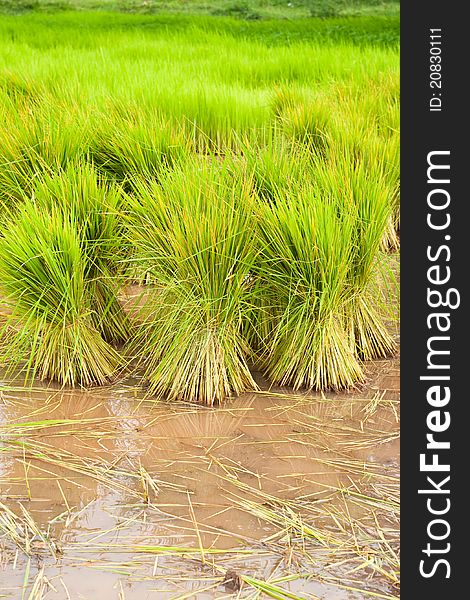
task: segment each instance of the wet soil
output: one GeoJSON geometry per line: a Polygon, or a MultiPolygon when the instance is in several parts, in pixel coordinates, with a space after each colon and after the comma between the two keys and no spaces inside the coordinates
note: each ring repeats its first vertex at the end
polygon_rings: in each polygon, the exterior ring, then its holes
{"type": "Polygon", "coordinates": [[[299,598],[351,599],[398,597],[399,367],[399,358],[370,363],[367,383],[353,393],[306,395],[270,388],[260,379],[265,391],[230,399],[221,407],[208,408],[186,404],[155,403],[144,399],[137,380],[128,379],[102,389],[66,391],[39,385],[27,391],[9,381],[0,382],[0,590],[5,598],[97,599],[142,600],[148,599],[259,597],[249,578],[270,582],[299,598]],[[227,571],[240,575],[240,590],[227,584],[227,571]]]}

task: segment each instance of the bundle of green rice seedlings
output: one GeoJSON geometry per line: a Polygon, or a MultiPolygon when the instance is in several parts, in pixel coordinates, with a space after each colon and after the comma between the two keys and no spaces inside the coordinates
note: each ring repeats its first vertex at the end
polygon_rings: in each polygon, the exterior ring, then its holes
{"type": "Polygon", "coordinates": [[[350,344],[360,358],[367,360],[386,356],[394,352],[395,345],[392,335],[387,328],[385,316],[387,311],[386,300],[384,300],[384,280],[389,274],[379,268],[387,265],[382,259],[381,251],[385,232],[390,222],[393,206],[391,200],[391,190],[378,159],[374,168],[372,161],[361,160],[352,154],[346,144],[338,144],[331,150],[329,163],[316,162],[314,176],[316,183],[322,194],[330,195],[336,198],[338,209],[353,225],[350,235],[351,260],[349,264],[347,278],[349,300],[346,305],[346,327],[349,332],[350,344]]]}
{"type": "Polygon", "coordinates": [[[26,379],[36,377],[45,380],[54,380],[66,385],[88,385],[106,383],[120,368],[121,358],[114,348],[105,341],[96,327],[97,320],[87,286],[87,270],[88,260],[84,252],[84,232],[78,232],[75,225],[61,209],[42,210],[32,202],[25,202],[8,221],[0,241],[0,281],[1,293],[10,311],[1,332],[1,361],[12,371],[21,366],[25,369],[26,379]]]}
{"type": "Polygon", "coordinates": [[[378,126],[379,134],[384,136],[385,138],[399,131],[400,127],[400,79],[398,70],[391,71],[382,73],[377,82],[377,93],[375,98],[376,104],[376,111],[378,114],[378,126]]]}
{"type": "Polygon", "coordinates": [[[309,155],[302,146],[287,142],[285,138],[273,132],[272,137],[262,146],[247,142],[241,144],[242,158],[235,166],[239,177],[247,177],[253,183],[253,191],[262,201],[273,202],[281,190],[288,189],[293,193],[302,183],[305,174],[308,170],[309,155]]]}
{"type": "Polygon", "coordinates": [[[282,119],[284,131],[288,139],[292,138],[294,140],[301,143],[314,153],[321,156],[325,154],[328,144],[329,110],[325,107],[312,102],[306,102],[291,108],[283,114],[282,119]]]}
{"type": "MultiPolygon", "coordinates": [[[[169,93],[168,86],[162,86],[161,90],[150,100],[168,115],[185,125],[186,132],[190,137],[192,146],[197,153],[211,155],[211,154],[224,155],[236,150],[240,136],[246,136],[256,140],[259,133],[269,124],[270,118],[266,88],[262,86],[245,86],[235,79],[230,81],[214,80],[209,76],[206,80],[187,78],[169,93]]],[[[174,64],[174,70],[180,70],[181,65],[174,64]]]]}
{"type": "Polygon", "coordinates": [[[67,167],[58,173],[44,174],[36,178],[33,189],[33,197],[39,211],[45,210],[49,212],[54,209],[61,210],[68,220],[75,226],[81,242],[83,255],[86,263],[85,276],[93,310],[92,315],[95,326],[101,333],[107,342],[120,343],[126,342],[130,334],[130,322],[118,299],[118,295],[123,283],[122,265],[128,254],[124,242],[123,213],[123,197],[120,189],[115,185],[100,178],[94,167],[82,161],[75,163],[69,163],[67,167]]]}
{"type": "Polygon", "coordinates": [[[328,144],[328,135],[332,111],[332,102],[327,93],[319,94],[312,94],[311,90],[299,89],[294,88],[277,90],[272,103],[274,112],[281,126],[281,130],[288,140],[299,143],[307,148],[312,152],[321,156],[325,154],[328,144]]]}
{"type": "Polygon", "coordinates": [[[356,216],[356,225],[354,239],[355,257],[350,275],[351,284],[355,292],[349,307],[349,318],[351,337],[354,341],[357,353],[364,361],[388,356],[396,352],[396,345],[386,322],[386,316],[389,309],[386,282],[390,274],[386,262],[381,259],[385,233],[391,222],[392,210],[389,191],[384,178],[375,177],[357,165],[350,179],[352,201],[347,208],[356,216]]]}
{"type": "Polygon", "coordinates": [[[258,242],[260,246],[260,254],[254,272],[256,279],[256,290],[263,322],[257,324],[258,329],[263,332],[260,357],[261,365],[268,378],[277,384],[310,389],[340,389],[352,386],[364,377],[362,367],[351,345],[345,324],[349,297],[348,275],[352,267],[353,254],[351,241],[354,229],[354,222],[349,212],[342,211],[337,198],[332,195],[320,194],[318,189],[306,182],[300,193],[291,194],[287,189],[279,193],[275,203],[259,203],[258,242]]]}
{"type": "MultiPolygon", "coordinates": [[[[241,140],[240,145],[242,156],[228,162],[228,168],[239,181],[245,181],[246,185],[251,187],[251,194],[255,202],[261,204],[265,203],[275,204],[278,198],[287,190],[293,195],[300,193],[302,187],[311,170],[309,164],[311,158],[304,146],[288,142],[275,127],[264,144],[260,146],[246,139],[241,140]]],[[[269,326],[270,320],[265,318],[265,312],[270,313],[270,300],[266,295],[257,291],[261,284],[259,278],[251,274],[250,279],[256,301],[251,308],[244,321],[245,333],[253,353],[257,355],[263,347],[263,341],[270,331],[269,326]]]]}
{"type": "Polygon", "coordinates": [[[394,117],[398,107],[398,100],[385,95],[381,82],[371,83],[371,88],[366,95],[360,87],[348,85],[338,86],[336,90],[336,101],[337,109],[331,119],[330,128],[330,153],[334,160],[339,151],[353,163],[364,163],[371,178],[376,171],[381,180],[385,182],[389,195],[389,201],[392,208],[382,242],[382,248],[393,251],[399,248],[399,215],[400,211],[399,194],[400,146],[399,125],[394,117]]]}
{"type": "Polygon", "coordinates": [[[257,388],[248,366],[249,346],[243,334],[243,319],[251,299],[250,275],[254,261],[255,227],[249,193],[250,185],[231,177],[226,166],[215,160],[202,159],[181,166],[167,175],[160,185],[154,182],[136,182],[130,202],[129,237],[139,248],[139,258],[157,283],[143,310],[140,332],[136,337],[134,346],[141,359],[149,386],[149,393],[159,398],[178,399],[213,405],[229,395],[257,388]]]}
{"type": "MultiPolygon", "coordinates": [[[[190,145],[183,128],[155,113],[145,113],[140,109],[130,106],[126,112],[123,105],[117,103],[111,110],[109,115],[103,118],[101,124],[95,131],[90,144],[89,159],[102,175],[120,185],[128,191],[132,191],[132,182],[137,178],[158,180],[181,161],[189,155],[190,145]]],[[[149,283],[149,274],[137,260],[126,262],[126,279],[141,284],[149,283]]],[[[128,250],[132,255],[133,247],[129,244],[128,250]]]]}
{"type": "MultiPolygon", "coordinates": [[[[332,175],[341,172],[351,180],[366,181],[366,185],[372,185],[374,181],[380,184],[383,188],[389,210],[387,222],[383,232],[381,244],[381,250],[394,251],[399,248],[400,183],[399,178],[399,154],[400,150],[398,133],[389,136],[385,139],[370,131],[364,130],[353,130],[349,127],[344,127],[332,141],[328,157],[332,175]]],[[[337,184],[343,186],[341,178],[337,184]]]]}
{"type": "Polygon", "coordinates": [[[170,169],[188,155],[190,144],[184,133],[183,128],[155,113],[145,113],[137,109],[129,110],[125,113],[119,105],[109,115],[103,116],[101,124],[94,133],[90,146],[90,157],[95,166],[113,180],[124,183],[128,188],[128,182],[139,176],[159,179],[166,170],[170,169]]]}

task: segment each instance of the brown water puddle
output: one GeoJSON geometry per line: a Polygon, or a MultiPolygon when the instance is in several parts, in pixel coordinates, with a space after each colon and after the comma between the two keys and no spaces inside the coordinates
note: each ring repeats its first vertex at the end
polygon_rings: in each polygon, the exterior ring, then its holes
{"type": "MultiPolygon", "coordinates": [[[[0,385],[0,502],[17,516],[17,541],[0,526],[0,589],[7,598],[27,598],[36,581],[37,598],[74,599],[115,598],[121,600],[156,598],[213,598],[237,596],[221,583],[226,569],[263,581],[268,580],[301,598],[353,599],[397,596],[395,553],[398,545],[399,409],[398,359],[372,363],[368,385],[354,393],[312,397],[275,390],[238,397],[217,408],[144,402],[136,382],[130,379],[110,387],[84,391],[62,391],[40,386],[28,391],[0,385]],[[24,536],[22,529],[29,518],[33,525],[24,536]],[[34,537],[34,527],[44,534],[34,537]]],[[[255,597],[256,588],[244,582],[240,597],[255,597]]]]}

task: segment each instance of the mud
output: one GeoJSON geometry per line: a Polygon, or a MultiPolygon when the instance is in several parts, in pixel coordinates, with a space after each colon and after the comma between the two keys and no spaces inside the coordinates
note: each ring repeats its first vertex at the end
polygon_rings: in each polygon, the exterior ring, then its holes
{"type": "Polygon", "coordinates": [[[360,569],[360,560],[334,540],[359,537],[377,526],[396,548],[396,511],[386,507],[398,500],[399,456],[399,359],[371,363],[367,384],[353,393],[306,396],[277,388],[228,400],[222,407],[211,408],[144,401],[136,380],[129,379],[106,388],[69,392],[40,385],[26,391],[5,380],[0,386],[0,502],[17,516],[17,544],[0,523],[0,589],[6,598],[96,599],[205,598],[254,597],[255,590],[244,582],[239,593],[222,584],[227,569],[262,581],[291,576],[277,585],[301,598],[357,599],[370,597],[397,598],[398,590],[392,580],[367,566],[368,557],[379,552],[378,534],[360,544],[365,559],[360,569]],[[298,521],[332,535],[333,545],[303,533],[298,521]],[[42,537],[25,528],[23,505],[42,537]]]}

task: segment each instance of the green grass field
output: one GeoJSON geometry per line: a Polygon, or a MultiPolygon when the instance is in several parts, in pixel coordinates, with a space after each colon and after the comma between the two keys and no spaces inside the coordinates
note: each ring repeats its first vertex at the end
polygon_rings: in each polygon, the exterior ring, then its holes
{"type": "Polygon", "coordinates": [[[0,10],[15,14],[33,11],[52,12],[62,10],[77,10],[81,11],[102,10],[152,14],[164,12],[182,14],[208,14],[218,16],[231,16],[247,20],[270,19],[292,19],[310,17],[352,16],[365,15],[395,16],[399,14],[399,2],[395,0],[297,0],[293,2],[282,0],[214,0],[210,1],[186,0],[0,0],[0,10]]]}

